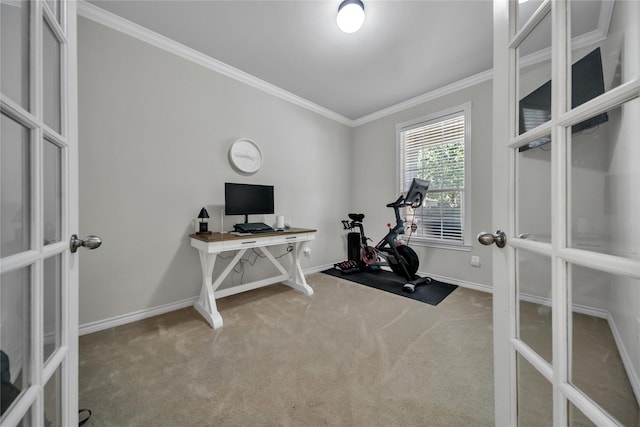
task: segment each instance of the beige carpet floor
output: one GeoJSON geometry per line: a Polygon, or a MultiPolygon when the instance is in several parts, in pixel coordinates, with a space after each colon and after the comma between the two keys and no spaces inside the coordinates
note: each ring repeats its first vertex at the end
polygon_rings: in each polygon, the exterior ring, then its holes
{"type": "Polygon", "coordinates": [[[363,426],[448,425],[455,419],[460,425],[493,426],[491,296],[459,288],[436,307],[319,273],[307,277],[316,294],[309,298],[281,284],[221,299],[217,302],[224,321],[223,329],[212,330],[196,311],[189,308],[81,337],[80,344],[80,406],[94,410],[90,426],[363,426]]]}
{"type": "MultiPolygon", "coordinates": [[[[217,304],[224,320],[224,327],[213,331],[192,307],[80,337],[80,407],[90,408],[94,413],[87,427],[102,426],[493,426],[492,298],[490,294],[459,288],[436,307],[319,273],[306,277],[316,294],[310,298],[280,284],[221,299],[217,304]]],[[[637,404],[629,419],[637,418],[637,404]]],[[[533,420],[541,420],[533,409],[533,420]]]]}

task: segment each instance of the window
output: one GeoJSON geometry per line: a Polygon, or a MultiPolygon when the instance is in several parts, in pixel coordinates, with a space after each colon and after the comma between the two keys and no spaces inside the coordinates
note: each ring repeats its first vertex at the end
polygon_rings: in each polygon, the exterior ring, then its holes
{"type": "Polygon", "coordinates": [[[469,242],[468,231],[468,213],[466,207],[467,192],[466,179],[468,166],[466,160],[468,156],[470,103],[404,124],[398,125],[397,129],[399,148],[399,170],[400,192],[406,192],[414,177],[430,181],[429,189],[422,205],[415,209],[407,208],[407,222],[415,222],[413,237],[429,243],[442,244],[449,246],[461,246],[469,242]]]}

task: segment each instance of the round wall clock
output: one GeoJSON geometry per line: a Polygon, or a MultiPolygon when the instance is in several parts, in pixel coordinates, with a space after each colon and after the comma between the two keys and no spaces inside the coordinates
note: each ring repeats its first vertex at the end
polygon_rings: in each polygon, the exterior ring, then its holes
{"type": "Polygon", "coordinates": [[[254,141],[247,139],[238,139],[231,145],[229,152],[229,158],[231,165],[241,172],[251,174],[257,172],[261,167],[263,163],[263,155],[261,149],[254,141]]]}

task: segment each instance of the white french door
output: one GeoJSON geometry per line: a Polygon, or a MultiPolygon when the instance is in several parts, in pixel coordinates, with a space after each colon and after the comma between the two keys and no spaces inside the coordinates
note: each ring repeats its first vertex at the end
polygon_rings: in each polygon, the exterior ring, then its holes
{"type": "MultiPolygon", "coordinates": [[[[640,396],[640,135],[640,1],[524,1],[494,0],[494,70],[493,227],[506,231],[506,247],[494,249],[494,336],[496,425],[633,425],[639,425],[638,404],[640,396]]],[[[483,237],[485,244],[502,239],[497,233],[483,237]]]]}
{"type": "Polygon", "coordinates": [[[0,297],[0,349],[2,353],[2,426],[78,426],[78,333],[78,259],[69,249],[69,238],[78,226],[76,24],[76,2],[56,1],[1,0],[1,72],[1,134],[0,297]]]}

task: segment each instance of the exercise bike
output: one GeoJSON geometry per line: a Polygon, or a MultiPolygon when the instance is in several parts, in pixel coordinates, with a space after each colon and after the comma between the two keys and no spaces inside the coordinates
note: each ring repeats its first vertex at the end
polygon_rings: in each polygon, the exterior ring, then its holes
{"type": "Polygon", "coordinates": [[[345,230],[352,230],[356,227],[359,231],[360,261],[360,268],[388,266],[396,274],[403,277],[408,281],[403,285],[403,290],[410,293],[414,292],[417,286],[431,283],[432,279],[428,277],[420,277],[416,275],[419,265],[419,259],[414,250],[402,242],[398,240],[398,236],[405,233],[404,223],[400,216],[399,208],[409,206],[416,208],[421,206],[430,182],[414,178],[406,196],[401,196],[395,201],[386,205],[386,206],[394,209],[396,224],[392,228],[390,224],[388,233],[373,247],[368,244],[370,239],[366,237],[362,221],[366,215],[352,213],[348,214],[349,220],[343,220],[342,223],[345,230]]]}

